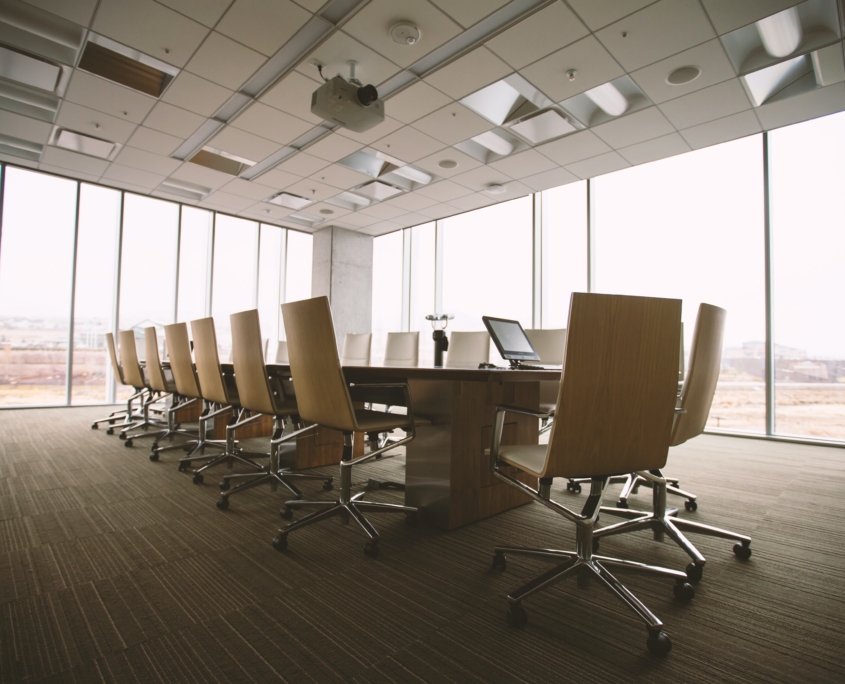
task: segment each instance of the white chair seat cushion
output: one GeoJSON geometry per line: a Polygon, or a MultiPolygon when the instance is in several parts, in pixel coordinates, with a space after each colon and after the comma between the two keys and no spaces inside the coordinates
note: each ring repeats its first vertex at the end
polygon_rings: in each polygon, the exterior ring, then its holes
{"type": "Polygon", "coordinates": [[[499,449],[499,459],[521,470],[539,478],[545,469],[546,459],[547,445],[502,445],[499,449]]]}

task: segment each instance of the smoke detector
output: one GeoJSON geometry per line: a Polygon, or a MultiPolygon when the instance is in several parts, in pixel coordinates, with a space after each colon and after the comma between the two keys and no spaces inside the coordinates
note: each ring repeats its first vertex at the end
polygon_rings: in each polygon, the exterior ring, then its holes
{"type": "Polygon", "coordinates": [[[419,28],[411,22],[407,21],[400,21],[392,26],[389,33],[393,41],[399,44],[411,46],[417,43],[421,36],[419,28]]]}
{"type": "Polygon", "coordinates": [[[506,191],[506,187],[503,185],[494,183],[487,186],[485,189],[486,192],[491,195],[496,195],[504,193],[506,191]]]}

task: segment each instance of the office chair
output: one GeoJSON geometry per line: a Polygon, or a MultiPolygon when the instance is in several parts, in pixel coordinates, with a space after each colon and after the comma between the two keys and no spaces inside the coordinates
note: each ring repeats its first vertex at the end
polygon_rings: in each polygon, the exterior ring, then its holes
{"type": "Polygon", "coordinates": [[[416,518],[417,508],[363,500],[364,492],[351,495],[351,478],[353,466],[362,464],[395,447],[409,443],[415,436],[415,423],[407,384],[356,385],[355,390],[377,389],[381,392],[397,392],[408,409],[407,416],[354,408],[338,355],[331,311],[326,296],[281,305],[287,335],[291,369],[300,414],[303,420],[343,432],[344,443],[340,472],[341,484],[339,498],[334,501],[288,501],[281,514],[284,519],[291,519],[294,510],[307,507],[316,511],[280,529],[272,544],[279,551],[287,549],[289,533],[340,514],[345,523],[352,517],[370,538],[363,551],[371,558],[379,554],[379,534],[364,515],[369,512],[404,513],[412,523],[416,518]],[[353,458],[353,434],[357,432],[374,433],[389,431],[397,428],[405,430],[407,436],[357,458],[353,458]]]}
{"type": "MultiPolygon", "coordinates": [[[[137,390],[127,399],[126,408],[110,413],[109,417],[92,422],[91,429],[99,429],[99,424],[107,422],[109,426],[107,429],[107,434],[112,435],[114,431],[113,425],[120,419],[123,418],[123,424],[129,424],[136,420],[141,418],[141,414],[134,413],[133,402],[137,399],[142,399],[146,391],[146,387],[139,390],[137,390]]],[[[107,346],[115,380],[119,384],[129,386],[124,378],[122,369],[117,358],[113,333],[109,332],[105,336],[107,346]]]]}
{"type": "Polygon", "coordinates": [[[369,366],[371,358],[371,349],[372,333],[356,334],[349,333],[345,337],[341,359],[341,366],[369,366]]]}
{"type": "Polygon", "coordinates": [[[502,445],[502,436],[507,412],[542,417],[544,412],[510,406],[497,406],[490,455],[493,474],[572,523],[576,526],[576,551],[514,547],[496,547],[493,567],[505,569],[507,554],[534,557],[555,563],[555,567],[509,594],[508,622],[513,626],[524,626],[528,617],[521,603],[529,596],[568,576],[576,575],[581,585],[592,578],[631,608],[647,626],[649,651],[663,655],[671,649],[671,639],[662,631],[663,623],[612,574],[609,569],[630,570],[675,580],[674,594],[680,599],[690,599],[696,594],[683,572],[593,554],[594,528],[609,478],[616,474],[663,467],[668,452],[676,400],[678,340],[682,301],[678,300],[581,293],[572,293],[564,370],[548,445],[502,445]],[[580,514],[549,498],[554,477],[590,477],[590,494],[580,514]],[[540,479],[537,490],[515,478],[507,465],[540,479]]]}
{"type": "Polygon", "coordinates": [[[270,442],[269,464],[257,472],[224,476],[220,484],[222,492],[216,506],[223,511],[229,507],[229,497],[262,484],[269,484],[274,492],[280,483],[299,500],[302,495],[291,479],[324,479],[323,489],[329,492],[333,487],[333,478],[320,475],[295,472],[281,466],[280,456],[283,446],[291,446],[295,453],[297,437],[315,429],[313,425],[284,434],[284,419],[298,414],[297,402],[286,397],[280,380],[269,378],[263,358],[258,310],[250,310],[230,315],[235,377],[242,414],[237,423],[232,425],[233,431],[256,421],[265,415],[273,416],[273,435],[270,442]],[[248,480],[229,491],[230,479],[248,480]]]}
{"type": "Polygon", "coordinates": [[[489,361],[490,336],[487,331],[471,332],[456,331],[451,333],[447,355],[444,366],[451,368],[478,368],[480,363],[485,363],[489,361]]]}
{"type": "MultiPolygon", "coordinates": [[[[559,329],[526,329],[525,332],[535,350],[540,357],[539,363],[543,365],[564,365],[564,353],[566,342],[566,328],[559,329]]],[[[550,430],[558,392],[560,386],[559,382],[549,381],[541,381],[539,385],[540,397],[540,409],[548,413],[550,418],[541,421],[541,434],[550,430]]]]}
{"type": "MultiPolygon", "coordinates": [[[[679,412],[674,422],[670,445],[677,446],[701,434],[708,418],[719,375],[726,310],[702,302],[698,312],[689,362],[689,369],[678,399],[679,412]]],[[[751,556],[750,537],[682,518],[676,517],[677,509],[667,509],[666,501],[669,483],[658,468],[636,469],[636,475],[648,482],[653,489],[653,506],[651,511],[638,511],[607,507],[601,511],[630,519],[596,530],[593,537],[597,540],[602,537],[644,529],[652,529],[656,541],[662,541],[666,534],[693,559],[685,570],[691,581],[701,580],[706,559],[684,535],[683,530],[737,541],[732,550],[743,561],[751,556]]],[[[695,496],[681,491],[682,496],[695,496]]]]}
{"type": "Polygon", "coordinates": [[[131,431],[138,430],[146,431],[151,427],[161,429],[165,428],[164,422],[150,417],[153,405],[166,398],[161,396],[160,392],[152,388],[138,360],[137,350],[134,331],[130,330],[118,331],[119,348],[118,352],[123,375],[126,382],[143,395],[140,416],[131,423],[124,425],[118,435],[121,440],[125,440],[124,445],[130,448],[133,444],[133,439],[141,437],[143,433],[130,434],[131,431]]]}

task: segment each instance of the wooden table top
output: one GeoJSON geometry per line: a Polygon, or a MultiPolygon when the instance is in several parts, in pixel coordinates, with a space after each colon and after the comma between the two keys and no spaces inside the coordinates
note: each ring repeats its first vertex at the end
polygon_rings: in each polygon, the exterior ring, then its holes
{"type": "MultiPolygon", "coordinates": [[[[561,370],[531,370],[491,369],[424,367],[348,366],[344,366],[343,371],[346,379],[352,383],[403,381],[409,379],[484,382],[515,382],[560,381],[561,370]]],[[[266,364],[269,374],[280,374],[289,373],[289,366],[282,364],[266,364]]]]}

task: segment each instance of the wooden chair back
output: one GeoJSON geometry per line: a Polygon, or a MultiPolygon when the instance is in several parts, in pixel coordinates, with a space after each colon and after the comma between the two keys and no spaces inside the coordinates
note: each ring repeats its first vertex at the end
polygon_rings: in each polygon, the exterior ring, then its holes
{"type": "Polygon", "coordinates": [[[187,328],[187,324],[183,322],[165,326],[165,337],[170,356],[170,365],[177,391],[182,396],[193,398],[202,398],[194,368],[187,328]]]}
{"type": "Polygon", "coordinates": [[[477,368],[479,364],[489,362],[490,336],[487,331],[471,332],[456,331],[451,333],[449,341],[449,346],[445,363],[445,367],[458,368],[477,368]]]}
{"type": "Polygon", "coordinates": [[[572,293],[563,374],[545,465],[544,477],[582,477],[605,476],[664,467],[667,458],[677,397],[678,354],[682,304],[681,300],[598,294],[572,293]]]}
{"type": "Polygon", "coordinates": [[[139,363],[134,331],[130,330],[118,331],[118,337],[119,345],[118,352],[125,382],[130,385],[136,388],[142,388],[146,386],[144,375],[139,363]]]}
{"type": "Polygon", "coordinates": [[[566,328],[559,329],[526,329],[525,332],[535,350],[540,357],[539,363],[546,365],[562,365],[563,361],[566,342],[566,328]]]}
{"type": "Polygon", "coordinates": [[[167,384],[161,364],[158,347],[157,333],[155,326],[151,326],[144,329],[146,370],[150,387],[154,390],[164,392],[168,391],[167,384]]]}
{"type": "Polygon", "coordinates": [[[283,304],[282,310],[287,337],[290,366],[300,415],[304,420],[342,431],[354,431],[356,427],[355,417],[347,385],[340,363],[330,306],[327,298],[324,296],[283,304]]]}
{"type": "Polygon", "coordinates": [[[717,385],[720,370],[722,348],[726,318],[726,310],[703,302],[699,308],[693,338],[686,378],[682,387],[680,399],[680,407],[686,409],[686,413],[677,415],[672,436],[671,445],[676,446],[702,433],[707,421],[717,385]]]}
{"type": "Polygon", "coordinates": [[[213,318],[208,317],[191,321],[191,326],[194,345],[194,354],[198,379],[203,399],[213,402],[228,405],[233,403],[230,398],[225,386],[222,368],[220,364],[215,330],[213,318]]]}
{"type": "Polygon", "coordinates": [[[113,332],[108,332],[105,336],[107,346],[115,378],[120,384],[127,384],[124,379],[122,369],[118,361],[113,332]]]}
{"type": "Polygon", "coordinates": [[[341,359],[341,366],[369,366],[371,359],[371,353],[372,333],[357,334],[349,333],[345,337],[341,359]]]}
{"type": "Polygon", "coordinates": [[[258,310],[253,309],[233,314],[230,317],[232,340],[232,350],[236,384],[238,389],[239,402],[242,407],[255,412],[274,416],[278,408],[274,404],[264,360],[258,310]]]}
{"type": "Polygon", "coordinates": [[[417,367],[419,363],[419,332],[391,332],[387,334],[387,340],[385,348],[385,353],[383,365],[390,367],[417,367]]]}

